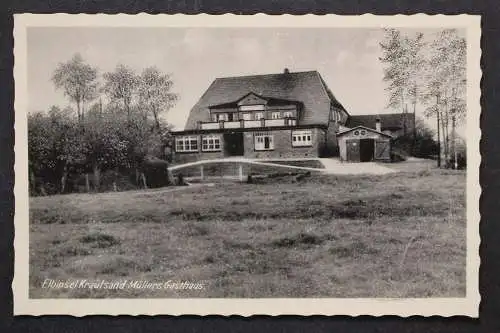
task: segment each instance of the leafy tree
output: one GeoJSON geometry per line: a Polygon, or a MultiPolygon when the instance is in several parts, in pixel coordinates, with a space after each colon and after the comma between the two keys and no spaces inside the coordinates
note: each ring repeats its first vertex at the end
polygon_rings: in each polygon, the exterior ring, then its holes
{"type": "Polygon", "coordinates": [[[413,112],[416,113],[416,107],[420,93],[420,88],[422,84],[421,73],[425,60],[423,51],[425,46],[424,37],[423,33],[418,33],[413,36],[403,35],[398,29],[385,29],[385,39],[380,44],[382,52],[381,62],[385,64],[383,80],[389,84],[386,89],[389,93],[389,99],[387,107],[400,109],[403,114],[407,114],[409,102],[413,107],[413,112]]]}
{"type": "Polygon", "coordinates": [[[466,111],[466,42],[464,38],[460,37],[455,29],[446,29],[436,34],[433,41],[430,45],[429,51],[430,55],[426,67],[427,71],[425,76],[427,82],[426,91],[422,99],[427,106],[426,111],[426,116],[430,117],[435,116],[438,123],[438,132],[439,142],[442,134],[445,161],[449,159],[450,149],[450,126],[454,117],[459,124],[465,119],[466,111]]]}
{"type": "MultiPolygon", "coordinates": [[[[423,103],[426,107],[424,113],[425,117],[436,117],[437,125],[438,147],[442,136],[445,160],[448,160],[450,152],[450,125],[464,121],[466,110],[466,42],[455,29],[449,29],[443,30],[433,35],[433,39],[430,43],[426,42],[423,33],[405,34],[396,29],[385,29],[385,39],[380,44],[382,52],[380,59],[385,65],[384,72],[384,79],[388,84],[386,89],[389,93],[388,107],[400,108],[403,115],[407,113],[409,102],[413,107],[413,112],[416,113],[416,104],[423,103]]],[[[438,153],[438,166],[441,165],[441,153],[438,153]]],[[[414,133],[415,141],[418,133],[414,133]]]]}
{"type": "MultiPolygon", "coordinates": [[[[154,67],[146,68],[139,77],[134,71],[125,65],[118,65],[114,70],[103,75],[103,83],[101,91],[96,68],[85,63],[80,55],[76,54],[72,59],[65,63],[60,63],[55,70],[52,79],[57,89],[61,89],[76,106],[76,114],[70,106],[63,109],[55,106],[45,112],[30,114],[28,119],[29,135],[29,161],[31,193],[60,193],[71,192],[79,188],[83,176],[85,176],[86,191],[90,191],[90,180],[88,176],[93,175],[93,186],[95,191],[100,191],[102,182],[113,181],[113,189],[117,189],[116,182],[120,174],[125,177],[135,171],[136,177],[136,186],[162,186],[168,183],[167,163],[164,159],[166,145],[171,143],[170,127],[160,116],[173,106],[178,96],[170,91],[173,83],[169,75],[164,74],[154,67]],[[103,102],[102,98],[91,104],[98,96],[100,92],[104,92],[108,98],[103,102]]],[[[120,183],[129,188],[132,184],[120,183]]],[[[109,188],[106,182],[104,187],[109,188]]]]}
{"type": "Polygon", "coordinates": [[[139,92],[139,105],[148,113],[152,115],[157,129],[160,129],[160,120],[159,116],[162,112],[166,112],[172,107],[178,99],[178,95],[170,91],[173,85],[173,82],[170,75],[162,73],[157,67],[147,67],[142,73],[140,77],[139,92]]]}
{"type": "Polygon", "coordinates": [[[84,147],[85,161],[86,168],[92,170],[94,178],[94,189],[98,192],[100,184],[100,178],[101,172],[109,169],[116,168],[125,163],[127,158],[127,141],[122,138],[120,134],[124,129],[119,122],[115,120],[113,113],[108,112],[97,109],[89,113],[85,121],[85,131],[82,136],[82,139],[84,147]]]}
{"type": "Polygon", "coordinates": [[[131,115],[131,107],[134,97],[138,90],[140,79],[132,69],[120,63],[113,72],[108,72],[103,75],[104,81],[103,90],[111,101],[113,102],[122,104],[128,116],[128,120],[130,121],[131,115]]]}
{"type": "MultiPolygon", "coordinates": [[[[36,113],[28,117],[29,162],[32,181],[32,189],[36,191],[36,175],[42,175],[44,179],[55,186],[59,183],[56,191],[62,193],[66,192],[66,184],[69,168],[83,162],[85,158],[83,148],[78,129],[70,114],[67,113],[68,109],[62,110],[58,106],[54,106],[46,113],[36,113]]],[[[45,192],[42,184],[41,193],[45,192]]]]}
{"type": "Polygon", "coordinates": [[[67,97],[76,104],[78,117],[79,122],[84,120],[84,107],[85,103],[96,98],[98,85],[97,78],[97,69],[85,63],[81,55],[77,53],[73,57],[72,59],[65,63],[59,63],[52,76],[52,80],[57,89],[62,89],[67,97]]]}

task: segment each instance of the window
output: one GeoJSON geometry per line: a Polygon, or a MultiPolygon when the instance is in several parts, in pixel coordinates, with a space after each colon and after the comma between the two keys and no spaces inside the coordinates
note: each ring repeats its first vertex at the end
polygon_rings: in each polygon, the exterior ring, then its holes
{"type": "Polygon", "coordinates": [[[283,113],[284,118],[289,118],[293,117],[293,113],[291,111],[287,111],[283,113]]]}
{"type": "Polygon", "coordinates": [[[243,119],[246,120],[251,120],[251,114],[249,113],[244,113],[243,115],[243,119]]]}
{"type": "Polygon", "coordinates": [[[207,135],[202,137],[202,151],[220,151],[221,149],[220,140],[220,136],[216,135],[207,135]]]}
{"type": "Polygon", "coordinates": [[[272,112],[272,119],[280,119],[281,117],[281,113],[279,112],[272,112]]]}
{"type": "Polygon", "coordinates": [[[240,111],[261,111],[265,110],[265,105],[260,104],[258,105],[241,105],[240,107],[240,111]]]}
{"type": "Polygon", "coordinates": [[[196,136],[186,136],[184,137],[180,137],[176,138],[176,151],[179,152],[197,152],[198,150],[198,137],[196,136]]]}
{"type": "Polygon", "coordinates": [[[222,121],[220,120],[227,121],[228,121],[228,114],[224,113],[219,113],[221,114],[217,114],[216,117],[216,121],[222,121]]]}
{"type": "Polygon", "coordinates": [[[256,113],[255,114],[255,120],[259,120],[264,118],[264,113],[262,112],[258,112],[256,113]]]}
{"type": "Polygon", "coordinates": [[[311,146],[312,144],[312,132],[309,130],[305,130],[301,131],[293,131],[292,134],[292,146],[296,147],[305,146],[311,146]]]}
{"type": "Polygon", "coordinates": [[[263,132],[257,132],[254,137],[255,141],[255,150],[259,151],[268,150],[273,150],[274,148],[273,136],[271,133],[263,132]]]}

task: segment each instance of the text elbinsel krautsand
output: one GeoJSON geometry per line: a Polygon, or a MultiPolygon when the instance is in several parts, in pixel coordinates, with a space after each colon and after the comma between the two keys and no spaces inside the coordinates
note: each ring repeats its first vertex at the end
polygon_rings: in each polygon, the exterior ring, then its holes
{"type": "Polygon", "coordinates": [[[136,280],[120,279],[122,280],[100,280],[78,279],[69,279],[65,280],[51,279],[46,278],[42,284],[42,288],[53,289],[141,289],[162,290],[166,290],[170,289],[175,290],[200,290],[205,289],[207,283],[199,281],[178,281],[174,280],[160,281],[136,280]]]}

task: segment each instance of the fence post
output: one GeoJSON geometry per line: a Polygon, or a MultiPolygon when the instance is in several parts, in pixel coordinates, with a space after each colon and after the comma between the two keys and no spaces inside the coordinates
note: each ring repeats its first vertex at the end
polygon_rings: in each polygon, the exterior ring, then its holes
{"type": "Polygon", "coordinates": [[[243,166],[240,162],[239,167],[239,179],[241,183],[243,180],[243,166]]]}
{"type": "Polygon", "coordinates": [[[203,180],[204,178],[204,169],[203,165],[200,165],[200,179],[203,180]]]}

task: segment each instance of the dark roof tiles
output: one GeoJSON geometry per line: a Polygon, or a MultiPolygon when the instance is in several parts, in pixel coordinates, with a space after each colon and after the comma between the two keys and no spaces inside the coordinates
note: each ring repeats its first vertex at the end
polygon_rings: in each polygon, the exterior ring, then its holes
{"type": "Polygon", "coordinates": [[[329,122],[330,104],[336,105],[340,105],[326,85],[317,71],[309,71],[305,72],[294,72],[286,73],[220,78],[215,79],[200,99],[193,107],[190,112],[185,128],[187,130],[196,128],[198,120],[204,122],[209,121],[209,107],[211,106],[234,102],[247,94],[251,92],[265,97],[286,100],[299,101],[303,103],[303,108],[301,118],[298,122],[302,125],[325,125],[329,122]]]}
{"type": "Polygon", "coordinates": [[[414,119],[413,114],[409,113],[405,115],[401,113],[392,113],[390,114],[380,114],[358,115],[350,115],[347,121],[346,126],[352,128],[359,126],[364,126],[370,128],[375,128],[376,124],[376,119],[379,118],[381,123],[381,130],[397,130],[403,128],[404,121],[406,116],[406,125],[407,129],[413,128],[414,124],[414,119]]]}

